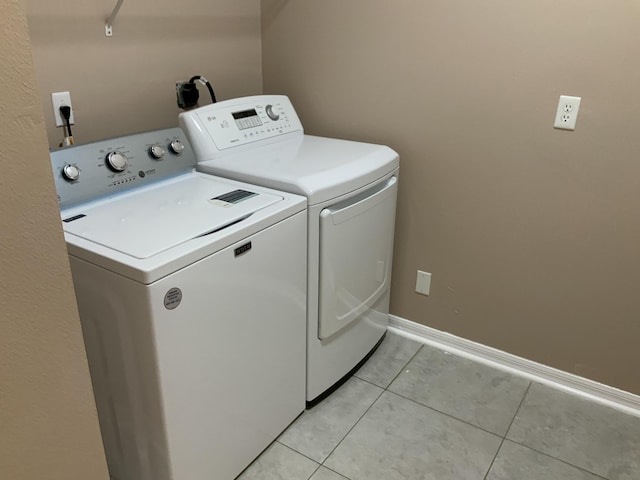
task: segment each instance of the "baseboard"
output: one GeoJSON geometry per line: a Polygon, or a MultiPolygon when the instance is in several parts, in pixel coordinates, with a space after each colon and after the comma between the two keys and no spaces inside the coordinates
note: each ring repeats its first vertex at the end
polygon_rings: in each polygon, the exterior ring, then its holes
{"type": "Polygon", "coordinates": [[[576,394],[636,416],[640,417],[640,396],[563,371],[456,336],[394,315],[389,315],[389,329],[395,333],[412,339],[459,355],[530,379],[557,388],[576,394]]]}

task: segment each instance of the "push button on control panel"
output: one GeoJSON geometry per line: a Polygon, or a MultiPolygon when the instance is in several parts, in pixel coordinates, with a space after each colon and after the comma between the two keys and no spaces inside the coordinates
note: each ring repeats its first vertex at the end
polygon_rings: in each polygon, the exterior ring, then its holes
{"type": "Polygon", "coordinates": [[[257,116],[253,117],[251,117],[239,119],[235,120],[238,126],[241,130],[249,128],[261,126],[263,124],[257,116]]]}

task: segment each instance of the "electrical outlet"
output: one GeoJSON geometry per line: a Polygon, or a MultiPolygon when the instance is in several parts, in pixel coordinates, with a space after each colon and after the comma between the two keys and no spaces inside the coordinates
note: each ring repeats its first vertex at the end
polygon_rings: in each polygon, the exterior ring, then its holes
{"type": "Polygon", "coordinates": [[[418,270],[417,272],[416,291],[417,292],[425,295],[429,295],[430,289],[431,277],[431,273],[426,272],[418,270]]]}
{"type": "Polygon", "coordinates": [[[176,84],[177,104],[179,108],[184,109],[190,108],[195,106],[198,102],[199,94],[197,87],[195,83],[187,82],[177,82],[176,84]]]}
{"type": "Polygon", "coordinates": [[[51,95],[56,125],[58,127],[64,126],[65,122],[60,112],[60,106],[67,106],[71,107],[70,124],[74,125],[74,111],[71,102],[70,92],[60,92],[52,93],[51,95]]]}
{"type": "Polygon", "coordinates": [[[581,99],[581,97],[579,97],[560,95],[559,101],[554,124],[554,128],[569,130],[575,130],[576,122],[579,110],[581,99]]]}

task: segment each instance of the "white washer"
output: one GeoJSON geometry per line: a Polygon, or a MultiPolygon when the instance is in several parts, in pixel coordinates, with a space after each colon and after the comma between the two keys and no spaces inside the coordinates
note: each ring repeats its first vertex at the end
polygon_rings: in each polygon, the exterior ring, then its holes
{"type": "Polygon", "coordinates": [[[306,254],[306,200],[302,197],[195,172],[195,157],[179,128],[99,142],[54,152],[51,157],[106,455],[113,480],[232,480],[305,408],[306,254]]]}
{"type": "Polygon", "coordinates": [[[377,345],[386,331],[387,326],[399,159],[397,153],[385,146],[304,135],[302,124],[287,96],[264,95],[230,100],[206,106],[181,114],[178,120],[190,139],[198,158],[197,170],[306,196],[308,200],[308,274],[307,405],[315,403],[350,375],[377,345]]]}

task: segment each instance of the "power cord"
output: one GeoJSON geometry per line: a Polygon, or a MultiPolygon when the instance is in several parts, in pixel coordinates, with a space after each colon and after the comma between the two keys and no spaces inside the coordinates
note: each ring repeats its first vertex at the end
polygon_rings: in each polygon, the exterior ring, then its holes
{"type": "Polygon", "coordinates": [[[62,105],[59,109],[62,117],[65,121],[64,129],[66,129],[66,133],[65,137],[61,146],[70,146],[74,144],[70,121],[71,111],[71,106],[62,105]]]}
{"type": "Polygon", "coordinates": [[[204,84],[208,89],[211,97],[212,103],[216,103],[217,101],[212,87],[209,81],[204,77],[200,75],[197,75],[192,77],[189,81],[189,83],[193,83],[197,80],[204,84]]]}
{"type": "Polygon", "coordinates": [[[210,94],[212,103],[216,103],[217,101],[214,91],[209,81],[204,77],[200,75],[195,75],[188,82],[180,83],[180,82],[176,84],[177,103],[180,108],[185,109],[190,108],[196,105],[199,98],[199,94],[196,83],[197,80],[208,88],[210,94]]]}

